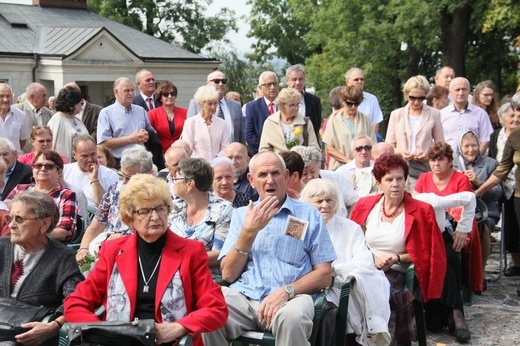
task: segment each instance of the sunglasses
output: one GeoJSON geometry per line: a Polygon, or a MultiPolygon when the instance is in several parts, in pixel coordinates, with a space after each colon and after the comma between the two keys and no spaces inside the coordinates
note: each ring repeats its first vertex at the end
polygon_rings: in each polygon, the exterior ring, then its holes
{"type": "Polygon", "coordinates": [[[349,101],[345,101],[345,104],[349,107],[355,107],[359,106],[360,103],[356,102],[349,101]]]}
{"type": "Polygon", "coordinates": [[[33,164],[33,168],[37,170],[42,170],[40,169],[45,168],[47,170],[51,170],[55,168],[56,168],[56,164],[52,163],[40,164],[42,163],[35,163],[37,164],[33,164]]]}
{"type": "Polygon", "coordinates": [[[14,215],[6,214],[4,217],[5,221],[9,224],[14,220],[17,224],[21,224],[27,221],[32,220],[38,220],[38,218],[36,217],[27,217],[19,215],[14,215]]]}
{"type": "Polygon", "coordinates": [[[42,139],[40,140],[35,140],[36,142],[41,144],[48,143],[52,143],[52,139],[42,139]]]}
{"type": "Polygon", "coordinates": [[[362,152],[363,150],[368,151],[372,150],[372,146],[370,145],[366,145],[364,146],[359,146],[354,148],[355,151],[358,152],[362,152]]]}
{"type": "Polygon", "coordinates": [[[218,85],[219,84],[221,83],[225,85],[225,83],[226,85],[228,80],[226,78],[222,79],[217,79],[219,78],[210,80],[210,82],[214,82],[213,83],[218,85]]]}
{"type": "Polygon", "coordinates": [[[172,91],[173,92],[167,92],[161,93],[161,96],[166,98],[170,96],[175,97],[177,96],[177,93],[176,93],[172,91]]]}
{"type": "Polygon", "coordinates": [[[416,97],[412,96],[408,96],[408,98],[410,102],[414,102],[418,101],[422,102],[427,98],[424,96],[416,97]]]}

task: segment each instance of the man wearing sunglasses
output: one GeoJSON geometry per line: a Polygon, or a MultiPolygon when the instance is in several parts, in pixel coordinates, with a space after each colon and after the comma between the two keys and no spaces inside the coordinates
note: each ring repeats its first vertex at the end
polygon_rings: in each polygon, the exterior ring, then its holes
{"type": "MultiPolygon", "coordinates": [[[[238,102],[224,97],[227,91],[227,86],[228,80],[223,72],[217,70],[208,75],[206,84],[214,86],[218,93],[218,100],[217,109],[215,114],[219,117],[225,119],[230,138],[228,142],[239,142],[245,144],[244,120],[240,103],[238,102]]],[[[200,109],[196,101],[193,98],[190,102],[187,113],[187,117],[191,117],[199,113],[200,109]]]]}

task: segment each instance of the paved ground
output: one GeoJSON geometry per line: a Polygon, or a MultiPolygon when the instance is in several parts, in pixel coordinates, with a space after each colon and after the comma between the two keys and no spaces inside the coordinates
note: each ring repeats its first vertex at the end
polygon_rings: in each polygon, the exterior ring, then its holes
{"type": "MultiPolygon", "coordinates": [[[[473,295],[472,306],[465,306],[465,313],[472,336],[472,338],[467,345],[479,345],[483,346],[502,345],[506,346],[513,345],[520,345],[520,296],[517,295],[517,289],[520,282],[520,277],[502,277],[497,281],[487,283],[487,291],[483,292],[481,296],[473,295]]],[[[444,333],[436,334],[427,332],[428,345],[461,345],[456,342],[454,337],[446,330],[444,333]]],[[[499,259],[498,248],[498,243],[494,243],[493,249],[495,250],[488,262],[487,270],[498,270],[499,259]]],[[[489,273],[485,276],[489,279],[497,276],[489,273]]]]}

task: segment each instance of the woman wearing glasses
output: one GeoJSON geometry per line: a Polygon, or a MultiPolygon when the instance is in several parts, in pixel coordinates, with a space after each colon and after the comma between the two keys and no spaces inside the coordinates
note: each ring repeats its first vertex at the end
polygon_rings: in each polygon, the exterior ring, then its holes
{"type": "Polygon", "coordinates": [[[264,151],[269,150],[278,153],[289,150],[293,147],[299,145],[308,146],[312,146],[320,150],[319,146],[311,120],[299,113],[299,109],[301,100],[301,95],[297,90],[290,88],[284,88],[279,93],[277,99],[277,105],[278,111],[269,116],[264,123],[260,140],[259,151],[264,151]]]}
{"type": "Polygon", "coordinates": [[[81,120],[76,117],[77,114],[81,112],[84,103],[82,94],[78,89],[66,87],[60,90],[56,100],[56,107],[58,111],[49,121],[48,125],[54,134],[52,147],[62,155],[65,156],[68,161],[72,161],[72,142],[75,135],[79,133],[89,134],[88,130],[81,120]]]}
{"type": "Polygon", "coordinates": [[[101,320],[94,312],[97,307],[104,305],[106,312],[104,319],[108,321],[131,321],[137,319],[155,319],[155,336],[157,345],[170,344],[186,334],[193,335],[193,345],[203,346],[201,333],[213,331],[224,326],[228,316],[228,310],[220,288],[213,280],[207,265],[208,258],[201,242],[181,238],[168,229],[168,214],[172,208],[172,199],[166,182],[147,174],[139,174],[132,178],[121,192],[119,199],[120,213],[122,220],[135,232],[127,237],[122,237],[105,243],[100,250],[98,262],[88,277],[65,302],[65,316],[69,322],[93,322],[101,320]]]}
{"type": "Polygon", "coordinates": [[[16,345],[58,345],[58,333],[65,320],[62,315],[64,298],[71,294],[84,278],[80,272],[73,255],[66,247],[49,238],[49,233],[56,229],[59,218],[58,208],[52,198],[45,193],[34,191],[26,191],[14,197],[10,212],[5,218],[11,230],[10,237],[0,237],[0,279],[2,283],[0,287],[0,297],[11,298],[36,306],[43,306],[51,310],[56,311],[57,319],[51,322],[33,322],[27,327],[27,331],[16,336],[16,345]]]}
{"type": "Polygon", "coordinates": [[[335,170],[353,159],[353,154],[351,146],[352,139],[357,136],[362,135],[370,137],[373,143],[377,142],[372,121],[368,116],[358,111],[358,106],[363,100],[363,92],[358,86],[347,86],[340,91],[340,97],[343,107],[331,114],[322,138],[325,145],[326,152],[330,155],[330,159],[328,169],[335,170]]]}
{"type": "Polygon", "coordinates": [[[61,186],[60,182],[62,175],[63,165],[63,161],[58,153],[53,150],[44,150],[36,155],[33,164],[33,177],[35,182],[32,184],[20,184],[16,186],[6,198],[6,201],[14,199],[16,195],[23,191],[32,190],[43,192],[51,196],[54,200],[59,210],[59,219],[54,229],[48,233],[49,237],[62,242],[67,242],[71,240],[76,230],[76,219],[78,214],[78,210],[76,194],[71,190],[61,186]]]}
{"type": "MultiPolygon", "coordinates": [[[[47,126],[38,125],[33,127],[30,135],[30,140],[33,150],[32,152],[26,153],[22,155],[17,158],[18,161],[32,167],[34,161],[35,155],[39,153],[44,150],[48,150],[52,149],[53,134],[50,128],[47,126]]],[[[68,163],[67,159],[63,155],[62,158],[64,165],[68,163]]]]}
{"type": "Polygon", "coordinates": [[[492,125],[494,130],[500,129],[502,125],[498,116],[497,95],[495,94],[496,90],[495,84],[491,80],[487,80],[479,83],[475,86],[473,100],[472,98],[472,103],[480,107],[487,112],[492,125]]]}
{"type": "Polygon", "coordinates": [[[173,142],[179,139],[183,129],[187,114],[187,109],[175,106],[178,91],[176,86],[170,81],[162,81],[159,85],[154,94],[155,100],[162,102],[162,107],[158,107],[149,111],[148,114],[152,127],[156,130],[158,136],[162,147],[163,155],[173,142]]]}
{"type": "Polygon", "coordinates": [[[385,141],[393,146],[396,154],[401,154],[408,163],[410,167],[407,190],[411,192],[420,173],[430,171],[426,154],[427,150],[433,142],[444,141],[444,134],[439,111],[425,104],[424,102],[430,90],[429,83],[425,77],[419,75],[410,78],[405,84],[403,88],[404,99],[408,102],[404,107],[395,110],[391,113],[385,141]]]}

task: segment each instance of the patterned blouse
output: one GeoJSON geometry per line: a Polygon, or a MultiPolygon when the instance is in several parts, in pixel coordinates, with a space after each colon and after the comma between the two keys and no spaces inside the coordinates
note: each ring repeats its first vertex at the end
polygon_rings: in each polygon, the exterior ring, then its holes
{"type": "MultiPolygon", "coordinates": [[[[76,199],[76,194],[72,190],[58,186],[58,187],[47,193],[54,199],[54,200],[59,210],[59,219],[56,228],[61,228],[68,231],[68,235],[64,242],[70,241],[76,229],[78,210],[76,199]]],[[[5,200],[12,200],[18,194],[24,191],[35,190],[35,184],[19,184],[12,190],[5,200]]]]}
{"type": "Polygon", "coordinates": [[[113,184],[108,189],[103,195],[100,201],[94,220],[98,222],[106,224],[107,226],[103,232],[125,233],[130,229],[126,224],[122,222],[119,216],[119,195],[121,190],[124,186],[123,181],[119,181],[113,184]]]}
{"type": "Polygon", "coordinates": [[[197,224],[189,226],[186,221],[187,207],[187,203],[178,197],[173,200],[173,208],[169,218],[170,229],[176,234],[182,237],[201,241],[205,246],[207,251],[214,250],[220,251],[228,233],[232,214],[234,209],[231,203],[208,192],[209,198],[209,202],[207,211],[203,220],[197,224]]]}

